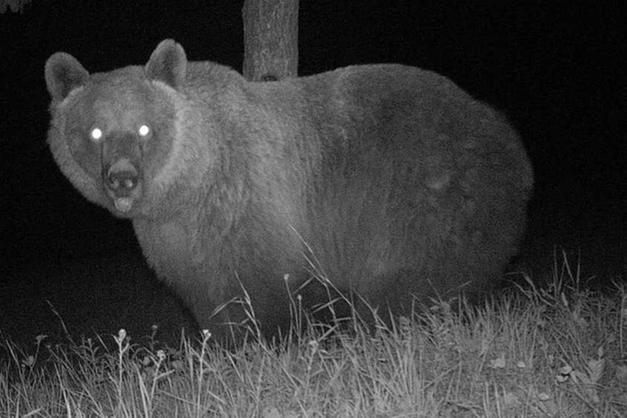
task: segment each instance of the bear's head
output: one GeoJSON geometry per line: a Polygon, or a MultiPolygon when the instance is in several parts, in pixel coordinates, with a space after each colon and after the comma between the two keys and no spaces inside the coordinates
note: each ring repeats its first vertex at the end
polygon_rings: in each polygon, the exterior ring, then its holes
{"type": "Polygon", "coordinates": [[[62,171],[88,199],[109,209],[117,216],[132,217],[147,215],[158,202],[153,201],[168,187],[159,181],[168,166],[177,145],[173,139],[177,137],[177,112],[181,112],[180,105],[186,74],[187,61],[183,47],[171,40],[165,40],[159,44],[144,67],[132,66],[105,73],[90,74],[72,55],[61,52],[53,54],[45,65],[45,78],[52,101],[51,105],[52,121],[48,139],[53,154],[62,171]]]}

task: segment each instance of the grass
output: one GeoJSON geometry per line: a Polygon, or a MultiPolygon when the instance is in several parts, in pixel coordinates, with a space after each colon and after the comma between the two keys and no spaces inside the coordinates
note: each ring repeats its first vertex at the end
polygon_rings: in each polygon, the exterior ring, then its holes
{"type": "Polygon", "coordinates": [[[556,264],[550,284],[541,288],[523,274],[519,284],[478,306],[437,302],[432,308],[398,320],[392,328],[382,324],[372,332],[355,325],[346,332],[323,333],[323,329],[313,326],[289,342],[275,346],[264,342],[248,342],[236,351],[225,351],[211,344],[211,334],[204,332],[196,343],[182,337],[179,348],[160,347],[155,340],[147,348],[133,345],[123,329],[115,336],[51,346],[40,336],[29,353],[7,342],[2,347],[9,355],[0,364],[0,417],[270,417],[569,417],[627,417],[627,292],[625,286],[617,283],[611,296],[581,289],[581,280],[564,259],[560,266],[556,264]]]}

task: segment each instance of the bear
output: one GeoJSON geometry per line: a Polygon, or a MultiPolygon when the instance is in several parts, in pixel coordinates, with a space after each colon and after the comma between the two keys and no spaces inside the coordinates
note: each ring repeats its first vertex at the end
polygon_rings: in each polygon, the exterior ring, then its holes
{"type": "Polygon", "coordinates": [[[517,249],[526,224],[526,208],[533,186],[533,170],[519,136],[500,113],[466,93],[449,79],[430,71],[399,64],[377,64],[350,66],[319,74],[264,82],[249,82],[235,70],[210,61],[188,62],[183,46],[168,38],[158,45],[144,66],[130,66],[92,75],[71,55],[58,51],[45,62],[45,79],[51,98],[48,143],[57,166],[87,199],[109,210],[115,216],[130,219],[145,258],[158,277],[176,291],[202,328],[210,331],[218,341],[230,339],[253,318],[264,336],[276,335],[290,325],[295,298],[309,309],[337,300],[356,301],[376,312],[389,312],[391,316],[408,314],[416,302],[483,289],[496,281],[517,249]]]}

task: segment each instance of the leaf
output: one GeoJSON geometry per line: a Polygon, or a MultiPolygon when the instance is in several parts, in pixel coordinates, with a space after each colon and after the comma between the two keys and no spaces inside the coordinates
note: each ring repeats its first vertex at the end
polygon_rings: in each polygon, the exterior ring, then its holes
{"type": "Polygon", "coordinates": [[[598,383],[604,370],[605,366],[605,359],[600,359],[596,360],[592,359],[587,362],[588,375],[591,382],[595,384],[598,383]]]}

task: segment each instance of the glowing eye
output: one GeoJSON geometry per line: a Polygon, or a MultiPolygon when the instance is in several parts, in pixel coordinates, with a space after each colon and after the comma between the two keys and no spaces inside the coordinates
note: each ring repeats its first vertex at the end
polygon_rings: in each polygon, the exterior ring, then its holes
{"type": "Polygon", "coordinates": [[[150,128],[146,125],[141,125],[138,131],[139,135],[143,137],[147,136],[150,132],[150,128]]]}
{"type": "Polygon", "coordinates": [[[101,139],[103,135],[103,132],[98,128],[94,128],[90,133],[90,135],[91,139],[97,141],[101,139]]]}

